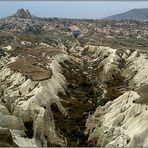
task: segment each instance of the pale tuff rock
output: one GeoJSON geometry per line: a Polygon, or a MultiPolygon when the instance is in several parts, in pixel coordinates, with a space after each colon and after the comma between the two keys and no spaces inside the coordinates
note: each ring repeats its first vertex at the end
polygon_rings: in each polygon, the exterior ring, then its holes
{"type": "Polygon", "coordinates": [[[124,51],[119,49],[113,49],[109,47],[97,46],[99,47],[95,46],[88,45],[85,47],[83,52],[86,50],[88,53],[89,54],[95,55],[95,59],[93,59],[89,62],[99,61],[100,59],[100,63],[98,65],[97,69],[102,69],[102,76],[101,78],[106,81],[107,80],[111,80],[113,75],[119,74],[123,77],[129,81],[130,87],[139,87],[142,85],[148,84],[148,79],[147,75],[148,71],[148,67],[147,63],[148,61],[147,57],[147,53],[143,53],[138,51],[139,50],[132,51],[134,52],[127,50],[128,51],[124,51]],[[124,65],[120,69],[119,65],[124,65]]]}
{"type": "MultiPolygon", "coordinates": [[[[40,81],[33,81],[30,79],[28,79],[20,73],[14,72],[12,72],[9,68],[5,67],[3,67],[0,71],[0,77],[1,81],[6,81],[2,83],[2,85],[5,89],[4,91],[5,97],[10,104],[8,104],[9,108],[9,111],[14,115],[18,117],[24,121],[22,122],[33,122],[34,126],[34,135],[35,141],[38,146],[47,146],[46,142],[50,142],[58,145],[65,146],[66,144],[66,139],[59,137],[55,131],[54,119],[53,118],[52,112],[50,108],[50,104],[56,103],[59,109],[64,115],[68,115],[65,109],[62,105],[58,96],[58,92],[62,92],[65,93],[66,84],[66,80],[64,76],[62,74],[62,69],[59,63],[69,59],[67,55],[66,55],[62,53],[61,54],[54,56],[50,65],[53,74],[51,78],[46,80],[40,81]]],[[[18,136],[16,141],[20,146],[24,144],[22,143],[21,145],[21,140],[25,140],[23,137],[18,136]]],[[[7,110],[3,107],[1,109],[2,113],[3,113],[7,114],[7,110]]],[[[30,141],[26,139],[26,142],[30,141]]]]}
{"type": "Polygon", "coordinates": [[[102,75],[102,79],[104,80],[108,80],[112,79],[112,75],[115,74],[121,73],[120,72],[120,70],[118,66],[120,62],[120,58],[117,53],[117,50],[115,49],[113,49],[109,47],[99,46],[100,47],[95,46],[87,45],[84,50],[87,49],[87,52],[95,55],[96,59],[96,60],[100,60],[100,63],[97,68],[98,68],[98,69],[102,67],[103,68],[102,75]]]}
{"type": "Polygon", "coordinates": [[[5,47],[2,47],[4,50],[9,51],[13,50],[12,46],[9,45],[5,47]]]}
{"type": "Polygon", "coordinates": [[[36,139],[30,139],[22,137],[18,135],[14,134],[12,137],[14,140],[14,142],[17,146],[22,147],[37,147],[35,140],[36,139]]]}
{"type": "Polygon", "coordinates": [[[10,115],[6,115],[0,114],[0,127],[11,129],[18,130],[23,130],[21,131],[25,130],[25,128],[23,122],[21,121],[22,120],[14,116],[10,115]]]}
{"type": "Polygon", "coordinates": [[[31,139],[27,138],[26,137],[25,133],[21,131],[17,130],[10,130],[10,133],[13,140],[13,142],[16,146],[21,147],[37,147],[36,143],[34,138],[31,139]]]}
{"type": "MultiPolygon", "coordinates": [[[[4,115],[9,115],[10,114],[8,110],[5,106],[0,104],[0,113],[2,113],[4,115]]],[[[1,97],[1,96],[0,95],[0,97],[1,97]]]]}
{"type": "Polygon", "coordinates": [[[38,44],[41,46],[50,47],[48,44],[42,42],[38,44]]]}
{"type": "Polygon", "coordinates": [[[147,121],[148,115],[148,105],[147,107],[148,102],[147,93],[148,89],[147,87],[148,81],[147,77],[148,69],[147,62],[148,64],[147,58],[147,54],[143,52],[137,50],[133,51],[128,51],[130,50],[118,52],[117,50],[109,48],[100,47],[92,47],[88,46],[88,51],[99,56],[94,60],[102,59],[99,65],[101,67],[104,74],[110,75],[108,78],[108,75],[105,79],[111,80],[111,76],[117,72],[128,82],[130,89],[134,89],[135,91],[126,92],[122,95],[113,101],[109,101],[104,107],[99,106],[96,110],[94,114],[90,116],[87,120],[86,125],[87,128],[85,132],[89,135],[88,139],[93,145],[111,147],[111,146],[124,147],[137,147],[141,146],[146,147],[148,144],[148,137],[146,133],[148,128],[147,124],[148,120],[147,121]],[[124,64],[121,68],[119,67],[120,61],[124,61],[123,65],[124,64]],[[107,58],[103,58],[104,55],[107,58]],[[98,49],[100,48],[103,50],[98,49]]]}
{"type": "MultiPolygon", "coordinates": [[[[64,95],[67,88],[67,81],[63,74],[63,71],[61,65],[65,60],[69,61],[72,60],[83,66],[88,66],[86,71],[84,71],[87,77],[93,77],[89,74],[89,70],[95,73],[96,81],[99,85],[98,90],[99,88],[103,91],[102,98],[109,98],[108,91],[106,88],[104,81],[114,81],[114,76],[119,76],[129,85],[127,90],[122,85],[115,89],[115,93],[121,91],[123,95],[121,95],[113,101],[109,101],[105,106],[98,106],[94,114],[90,115],[89,116],[86,123],[86,129],[85,133],[89,135],[88,140],[95,146],[104,146],[108,147],[113,146],[121,147],[125,146],[129,147],[140,146],[147,146],[148,142],[147,129],[148,131],[147,120],[148,116],[147,95],[147,86],[142,86],[148,84],[147,73],[148,73],[147,60],[147,54],[136,50],[135,51],[114,49],[109,47],[87,45],[84,49],[77,44],[70,49],[70,56],[65,52],[46,58],[50,59],[47,65],[48,69],[51,69],[52,73],[51,78],[40,81],[33,81],[32,79],[28,78],[21,73],[12,71],[6,66],[9,63],[14,62],[18,59],[13,57],[8,59],[9,55],[1,59],[1,63],[2,67],[0,71],[0,79],[2,88],[0,92],[0,112],[3,120],[0,123],[0,127],[11,129],[9,132],[14,142],[17,146],[42,146],[47,147],[49,143],[58,145],[59,146],[66,146],[67,142],[67,139],[59,134],[55,126],[55,122],[51,108],[51,104],[55,104],[63,115],[67,116],[67,112],[61,103],[61,99],[57,96],[60,91],[64,95]],[[31,122],[33,126],[33,138],[25,138],[25,134],[23,134],[25,130],[23,123],[31,122]],[[132,89],[133,87],[135,91],[126,91],[132,89]],[[7,125],[2,124],[6,121],[7,125]],[[7,118],[3,119],[6,114],[7,118]],[[17,120],[21,118],[21,122],[17,120]],[[10,119],[10,124],[7,123],[10,119]],[[122,87],[124,90],[120,91],[122,87]],[[13,126],[9,127],[11,123],[13,126]],[[15,121],[18,125],[14,124],[15,121]]],[[[64,52],[64,46],[59,45],[64,52]]],[[[119,80],[118,84],[120,84],[119,80]]]]}
{"type": "Polygon", "coordinates": [[[90,117],[88,119],[86,124],[87,128],[87,129],[90,133],[89,139],[91,142],[94,138],[97,139],[97,145],[100,146],[108,146],[108,147],[112,146],[116,146],[123,147],[123,146],[132,147],[136,146],[137,147],[142,146],[146,147],[148,144],[148,137],[146,133],[148,128],[147,124],[148,120],[148,107],[147,105],[135,104],[132,102],[136,99],[140,97],[136,92],[132,91],[128,92],[127,92],[115,100],[111,102],[109,102],[105,105],[104,110],[105,115],[98,116],[99,114],[99,109],[97,109],[95,113],[90,117]],[[99,122],[95,123],[98,119],[99,122]],[[101,120],[101,124],[99,125],[100,120],[101,120]],[[96,124],[94,128],[93,124],[96,124]]]}
{"type": "Polygon", "coordinates": [[[23,45],[31,45],[32,43],[28,41],[21,41],[20,43],[23,45]]]}
{"type": "Polygon", "coordinates": [[[136,85],[138,87],[142,85],[148,84],[148,77],[147,75],[148,71],[148,67],[147,63],[148,63],[147,55],[143,53],[138,53],[136,50],[127,60],[127,61],[129,64],[127,68],[125,69],[123,73],[125,77],[130,78],[132,78],[131,85],[136,85]]]}

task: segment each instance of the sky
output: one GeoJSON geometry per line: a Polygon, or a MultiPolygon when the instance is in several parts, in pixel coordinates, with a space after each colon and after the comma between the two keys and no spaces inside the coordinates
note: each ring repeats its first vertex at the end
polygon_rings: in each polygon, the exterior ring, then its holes
{"type": "Polygon", "coordinates": [[[72,18],[80,18],[97,19],[124,12],[134,8],[148,8],[148,1],[122,1],[70,1],[41,1],[25,1],[0,1],[0,17],[4,17],[9,16],[15,13],[17,9],[21,8],[30,9],[28,10],[32,13],[31,14],[42,17],[53,17],[72,18]]]}

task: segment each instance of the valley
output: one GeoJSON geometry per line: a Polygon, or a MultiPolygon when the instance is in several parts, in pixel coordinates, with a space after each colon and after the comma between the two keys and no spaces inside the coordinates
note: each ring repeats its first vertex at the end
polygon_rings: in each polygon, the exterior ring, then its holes
{"type": "Polygon", "coordinates": [[[147,28],[148,22],[143,22],[131,20],[99,20],[54,18],[44,18],[32,16],[29,10],[20,9],[13,15],[0,20],[0,115],[0,146],[15,147],[112,147],[144,147],[148,146],[148,137],[147,132],[148,126],[148,105],[147,101],[148,69],[148,58],[147,43],[148,43],[147,28]]]}

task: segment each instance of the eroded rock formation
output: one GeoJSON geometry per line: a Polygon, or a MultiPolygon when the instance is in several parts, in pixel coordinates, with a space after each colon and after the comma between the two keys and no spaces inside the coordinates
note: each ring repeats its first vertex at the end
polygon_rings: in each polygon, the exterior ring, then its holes
{"type": "MultiPolygon", "coordinates": [[[[17,67],[18,71],[10,66],[13,61],[14,67],[18,58],[11,57],[7,57],[11,55],[8,55],[1,60],[1,69],[0,73],[1,87],[1,113],[4,114],[1,119],[5,118],[6,121],[3,122],[7,123],[8,121],[8,125],[1,122],[1,127],[10,129],[14,127],[15,130],[19,130],[20,132],[24,132],[27,130],[34,132],[30,133],[29,138],[32,134],[32,142],[34,139],[34,145],[39,146],[47,146],[48,143],[51,143],[62,146],[66,146],[66,141],[63,139],[56,133],[55,128],[54,119],[50,107],[54,103],[57,105],[62,114],[67,115],[66,109],[62,105],[59,97],[58,96],[58,92],[65,93],[66,84],[66,80],[62,73],[62,68],[59,63],[64,62],[64,60],[68,60],[68,56],[65,54],[60,52],[51,58],[47,56],[48,59],[51,59],[51,61],[46,63],[49,67],[52,72],[52,76],[48,77],[44,80],[44,79],[32,79],[28,77],[33,71],[33,77],[35,72],[39,78],[39,73],[35,68],[31,72],[30,66],[25,68],[30,71],[29,75],[27,72],[24,76],[24,72],[25,67],[21,67],[22,62],[16,63],[24,70],[20,71],[19,67],[17,67]],[[27,125],[28,123],[29,129],[25,129],[25,125],[27,125]],[[18,125],[17,118],[21,120],[19,124],[18,125]],[[16,127],[22,124],[23,128],[16,127]],[[11,116],[7,118],[7,116],[11,116]]],[[[20,138],[24,139],[23,135],[19,135],[18,131],[19,138],[15,134],[15,144],[21,147],[20,138]]],[[[28,61],[24,62],[24,66],[27,66],[28,61]]],[[[31,65],[34,68],[35,65],[31,65]]],[[[28,140],[29,144],[29,139],[25,139],[28,140]]]]}
{"type": "MultiPolygon", "coordinates": [[[[119,75],[121,75],[126,85],[126,87],[123,85],[120,86],[120,89],[116,89],[116,92],[120,92],[124,93],[113,101],[107,102],[105,106],[98,106],[94,114],[90,116],[87,120],[86,125],[87,128],[85,132],[89,135],[88,141],[90,141],[90,145],[97,146],[104,146],[109,147],[113,146],[122,147],[145,147],[148,145],[147,140],[147,111],[148,106],[147,105],[147,73],[147,52],[141,52],[137,50],[133,51],[122,51],[118,50],[121,52],[115,54],[113,60],[104,64],[102,69],[106,72],[107,70],[111,69],[109,73],[102,74],[106,76],[105,74],[110,74],[106,78],[113,76],[115,72],[119,72],[119,75]],[[119,61],[122,61],[122,67],[119,67],[119,61]],[[118,64],[116,64],[117,62],[118,60],[118,64]],[[123,89],[124,87],[124,91],[122,91],[123,89]]],[[[106,52],[102,49],[103,53],[106,52]]],[[[111,56],[107,56],[107,60],[108,58],[111,56]]],[[[118,83],[121,84],[123,83],[118,83]]]]}
{"type": "Polygon", "coordinates": [[[147,139],[147,101],[146,97],[147,93],[147,52],[136,50],[126,50],[114,49],[109,47],[88,45],[82,48],[77,42],[69,51],[69,53],[66,52],[64,46],[62,46],[63,50],[45,47],[30,49],[21,50],[21,52],[16,49],[7,50],[8,47],[2,48],[0,64],[0,82],[1,86],[0,93],[0,126],[2,131],[10,136],[0,139],[0,142],[5,145],[14,146],[42,146],[115,146],[148,146],[147,139]],[[12,140],[8,143],[4,142],[8,138],[12,140]],[[39,52],[34,52],[36,50],[39,52]]]}

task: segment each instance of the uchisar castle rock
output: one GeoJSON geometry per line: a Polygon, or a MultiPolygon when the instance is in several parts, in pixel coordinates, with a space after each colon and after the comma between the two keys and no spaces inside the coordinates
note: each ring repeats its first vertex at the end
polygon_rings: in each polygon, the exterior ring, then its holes
{"type": "Polygon", "coordinates": [[[0,146],[11,147],[58,147],[56,146],[65,147],[85,147],[89,146],[94,147],[148,147],[148,83],[148,53],[147,49],[148,41],[147,22],[143,22],[131,20],[118,20],[120,21],[104,20],[73,19],[59,18],[43,18],[32,15],[29,10],[19,9],[14,15],[0,19],[0,146]],[[75,36],[70,28],[78,28],[79,35],[75,36]]]}

